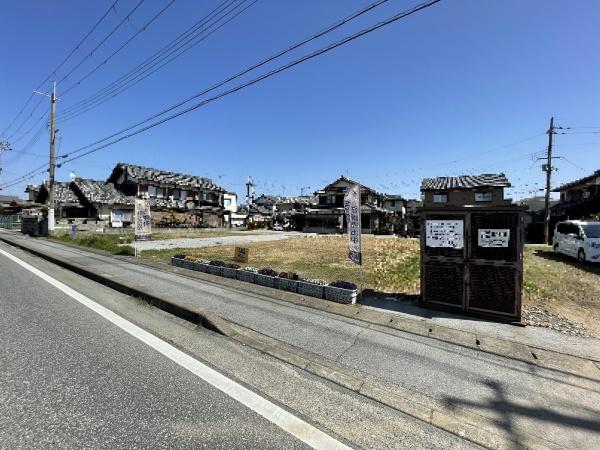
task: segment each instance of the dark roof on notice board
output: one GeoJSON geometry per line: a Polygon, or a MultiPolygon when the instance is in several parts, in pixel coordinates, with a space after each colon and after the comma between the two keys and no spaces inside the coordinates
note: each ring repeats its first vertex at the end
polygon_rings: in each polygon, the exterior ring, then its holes
{"type": "Polygon", "coordinates": [[[598,177],[600,177],[600,169],[598,170],[597,170],[592,174],[574,181],[567,183],[555,188],[551,191],[556,192],[557,192],[565,190],[591,181],[598,177]]]}
{"type": "Polygon", "coordinates": [[[137,182],[147,182],[179,187],[184,188],[213,190],[214,191],[225,192],[224,189],[216,184],[211,180],[207,178],[197,176],[162,170],[120,162],[115,167],[111,175],[107,181],[115,182],[121,172],[125,172],[128,179],[137,182]]]}
{"type": "Polygon", "coordinates": [[[511,185],[503,172],[498,174],[467,175],[452,177],[445,177],[427,178],[422,180],[421,190],[437,190],[460,189],[469,189],[481,187],[510,187],[511,185]]]}
{"type": "Polygon", "coordinates": [[[85,199],[91,203],[127,205],[134,205],[134,199],[124,195],[115,188],[114,184],[96,180],[76,178],[72,183],[81,193],[85,199]]]}

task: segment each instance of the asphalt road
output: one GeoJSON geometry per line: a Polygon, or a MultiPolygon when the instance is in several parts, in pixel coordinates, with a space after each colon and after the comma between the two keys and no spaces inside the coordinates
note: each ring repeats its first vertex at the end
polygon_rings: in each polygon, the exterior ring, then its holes
{"type": "Polygon", "coordinates": [[[305,444],[266,419],[198,377],[43,280],[4,257],[0,256],[0,406],[0,448],[36,448],[49,447],[72,448],[255,448],[259,449],[306,448],[305,444]]]}
{"type": "Polygon", "coordinates": [[[25,252],[0,243],[0,435],[0,448],[306,448],[307,438],[317,448],[333,448],[337,445],[372,449],[395,448],[477,448],[472,443],[282,362],[216,333],[206,330],[25,252]],[[234,399],[236,388],[228,395],[181,366],[187,358],[188,364],[201,364],[260,400],[279,409],[267,419],[256,412],[257,404],[234,399]],[[179,355],[176,363],[160,351],[171,346],[179,355]],[[130,327],[138,327],[132,337],[130,327]]]}

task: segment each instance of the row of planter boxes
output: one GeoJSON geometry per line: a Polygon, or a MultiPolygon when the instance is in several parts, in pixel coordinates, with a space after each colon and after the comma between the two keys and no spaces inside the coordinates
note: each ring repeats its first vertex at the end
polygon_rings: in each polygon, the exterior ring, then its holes
{"type": "Polygon", "coordinates": [[[330,286],[324,286],[303,281],[264,275],[252,272],[247,270],[216,266],[208,264],[173,257],[170,262],[174,266],[225,277],[255,284],[323,299],[346,304],[355,304],[357,297],[357,291],[330,286]]]}

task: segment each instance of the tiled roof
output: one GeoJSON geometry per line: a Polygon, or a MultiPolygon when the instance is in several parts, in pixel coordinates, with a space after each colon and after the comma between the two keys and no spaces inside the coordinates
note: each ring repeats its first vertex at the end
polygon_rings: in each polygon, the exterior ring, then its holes
{"type": "Polygon", "coordinates": [[[341,181],[351,184],[358,184],[362,190],[370,191],[374,193],[377,193],[377,191],[362,184],[358,182],[348,178],[343,175],[341,177],[329,184],[327,186],[320,190],[315,192],[315,195],[325,192],[332,188],[335,184],[341,181]]]}
{"type": "Polygon", "coordinates": [[[133,198],[127,197],[115,188],[114,184],[96,180],[76,178],[72,183],[81,193],[86,200],[92,203],[127,205],[133,205],[134,201],[133,198]]]}
{"type": "Polygon", "coordinates": [[[161,170],[125,163],[117,163],[109,180],[110,181],[115,181],[113,178],[116,172],[125,171],[129,180],[162,184],[170,186],[176,186],[181,188],[202,189],[211,190],[221,192],[226,192],[223,188],[217,185],[211,179],[180,173],[161,170]]]}
{"type": "MultiPolygon", "coordinates": [[[[59,205],[77,206],[81,206],[81,205],[77,196],[71,187],[70,182],[55,182],[55,202],[59,205]]],[[[42,185],[43,189],[47,191],[48,187],[47,185],[42,185]]]]}
{"type": "Polygon", "coordinates": [[[468,189],[480,187],[510,187],[511,185],[503,172],[499,174],[468,175],[453,177],[440,177],[423,179],[421,186],[421,190],[436,190],[459,189],[468,189]]]}
{"type": "Polygon", "coordinates": [[[600,177],[600,170],[596,170],[592,175],[589,175],[580,179],[567,183],[555,188],[551,191],[556,192],[558,192],[569,189],[569,188],[577,186],[581,184],[589,182],[598,177],[600,177]]]}
{"type": "Polygon", "coordinates": [[[10,203],[13,201],[17,201],[21,200],[19,197],[10,195],[0,195],[0,202],[3,203],[10,203]]]}

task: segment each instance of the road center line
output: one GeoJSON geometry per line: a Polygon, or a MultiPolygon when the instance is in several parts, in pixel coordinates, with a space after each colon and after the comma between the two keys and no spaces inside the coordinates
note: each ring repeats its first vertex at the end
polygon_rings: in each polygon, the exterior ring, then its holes
{"type": "Polygon", "coordinates": [[[146,344],[187,370],[263,417],[306,444],[316,449],[348,449],[351,448],[285,410],[195,359],[162,340],[97,303],[47,274],[5,251],[0,249],[1,254],[55,287],[134,337],[146,344]]]}

